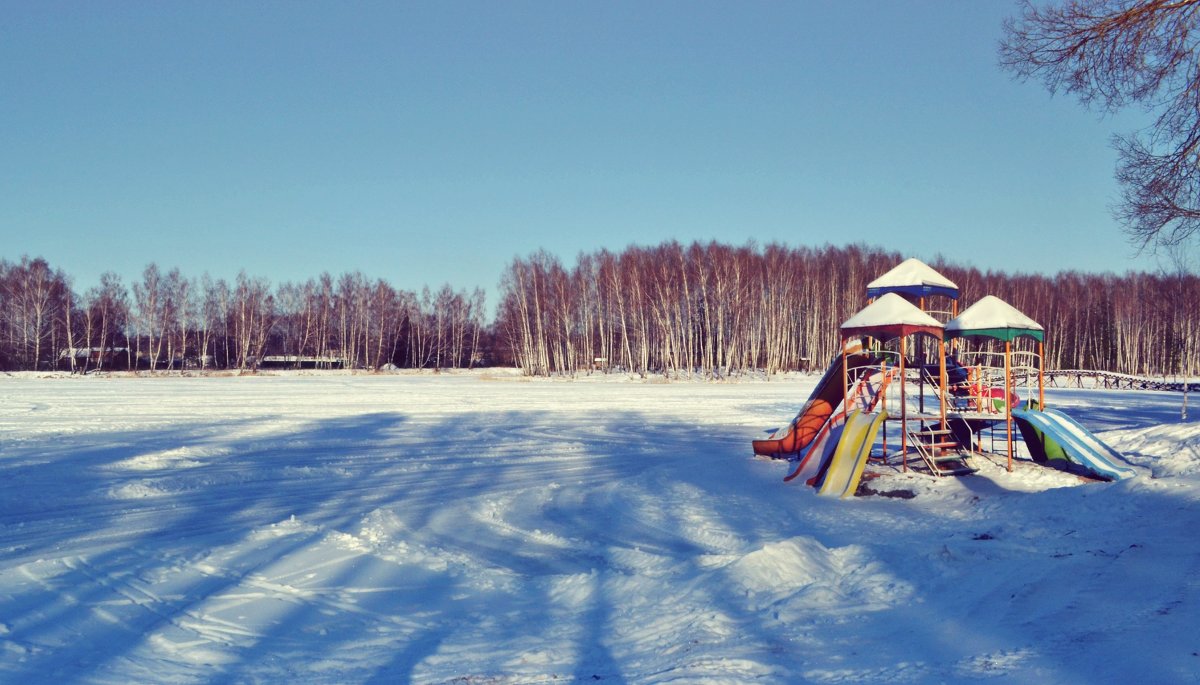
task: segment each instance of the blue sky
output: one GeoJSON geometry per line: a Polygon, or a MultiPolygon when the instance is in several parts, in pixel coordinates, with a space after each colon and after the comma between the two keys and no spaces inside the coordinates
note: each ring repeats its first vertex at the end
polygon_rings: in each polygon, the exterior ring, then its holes
{"type": "Polygon", "coordinates": [[[1142,125],[1139,112],[1106,118],[999,70],[995,54],[1003,18],[1017,11],[1010,2],[445,2],[427,3],[215,2],[29,3],[0,1],[0,257],[43,256],[86,289],[107,269],[133,280],[148,262],[231,279],[241,269],[276,283],[355,269],[411,290],[443,283],[493,292],[511,258],[543,248],[572,263],[577,252],[677,239],[816,245],[857,242],[1009,272],[1116,271],[1157,268],[1154,258],[1137,258],[1108,212],[1118,194],[1110,136],[1142,125]]]}

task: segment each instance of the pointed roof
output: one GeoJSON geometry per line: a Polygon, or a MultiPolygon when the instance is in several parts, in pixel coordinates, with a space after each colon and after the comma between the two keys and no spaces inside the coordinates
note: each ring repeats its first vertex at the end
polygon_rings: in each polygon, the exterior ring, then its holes
{"type": "Polygon", "coordinates": [[[867,285],[867,296],[873,298],[891,292],[896,292],[912,296],[943,295],[957,300],[959,290],[956,284],[935,270],[916,258],[909,258],[867,285]]]}
{"type": "Polygon", "coordinates": [[[870,335],[877,338],[887,339],[919,333],[926,333],[941,339],[943,335],[943,325],[935,319],[895,293],[887,293],[877,299],[842,324],[841,329],[844,337],[859,335],[870,335]]]}
{"type": "Polygon", "coordinates": [[[946,324],[945,328],[947,337],[986,337],[1009,341],[1021,336],[1028,336],[1040,341],[1044,339],[1044,328],[1039,324],[1000,298],[990,295],[983,298],[963,311],[960,315],[946,324]]]}

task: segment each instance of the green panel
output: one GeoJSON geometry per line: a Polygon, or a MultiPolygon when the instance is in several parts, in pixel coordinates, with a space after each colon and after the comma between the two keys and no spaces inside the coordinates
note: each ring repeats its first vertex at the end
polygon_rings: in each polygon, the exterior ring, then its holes
{"type": "Polygon", "coordinates": [[[1049,460],[1057,460],[1070,461],[1064,449],[1053,439],[1038,430],[1046,455],[1049,460]]]}
{"type": "Polygon", "coordinates": [[[974,329],[955,331],[947,331],[946,338],[973,337],[984,337],[1007,341],[1012,341],[1022,336],[1034,338],[1039,341],[1044,341],[1044,331],[1010,328],[989,328],[987,329],[974,329]]]}
{"type": "MultiPolygon", "coordinates": [[[[1061,460],[1065,462],[1070,462],[1063,447],[1043,432],[1026,421],[1018,418],[1016,422],[1033,460],[1038,463],[1045,463],[1052,460],[1061,460]]],[[[1030,401],[1029,408],[1034,411],[1038,410],[1038,402],[1030,401]]]]}

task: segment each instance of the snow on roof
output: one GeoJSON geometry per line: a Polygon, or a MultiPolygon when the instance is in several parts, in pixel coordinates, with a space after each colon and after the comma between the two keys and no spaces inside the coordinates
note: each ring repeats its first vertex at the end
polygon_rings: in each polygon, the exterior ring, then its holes
{"type": "Polygon", "coordinates": [[[934,295],[944,295],[954,299],[958,298],[958,289],[957,285],[935,270],[916,258],[909,258],[867,285],[867,297],[877,297],[890,292],[898,292],[915,296],[934,295]]]}
{"type": "Polygon", "coordinates": [[[1029,317],[998,297],[988,295],[966,309],[957,317],[946,324],[945,329],[948,337],[981,336],[1009,340],[1024,335],[1040,340],[1044,338],[1044,328],[1029,317]]]}
{"type": "Polygon", "coordinates": [[[883,334],[895,337],[922,332],[941,338],[943,325],[935,319],[893,292],[885,294],[844,322],[841,327],[844,336],[861,335],[872,335],[879,338],[883,334]]]}

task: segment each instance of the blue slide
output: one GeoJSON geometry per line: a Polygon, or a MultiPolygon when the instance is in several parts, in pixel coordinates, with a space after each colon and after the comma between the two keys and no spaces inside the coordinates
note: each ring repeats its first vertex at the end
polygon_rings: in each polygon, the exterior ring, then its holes
{"type": "Polygon", "coordinates": [[[1021,408],[1012,412],[1013,418],[1027,424],[1043,433],[1048,441],[1053,440],[1065,453],[1069,459],[1083,466],[1098,476],[1110,480],[1118,480],[1133,477],[1137,473],[1131,468],[1119,465],[1123,460],[1122,455],[1102,441],[1072,418],[1060,411],[1052,409],[1041,410],[1021,408]]]}

